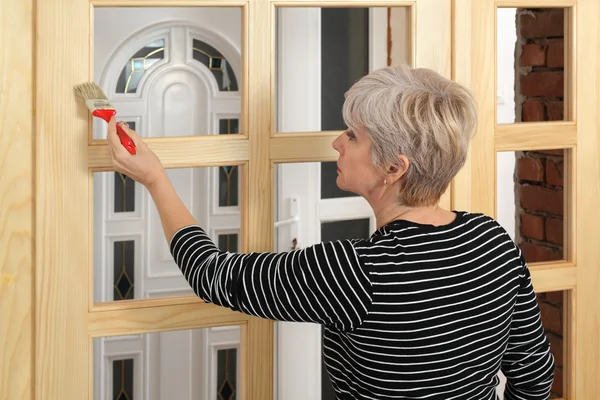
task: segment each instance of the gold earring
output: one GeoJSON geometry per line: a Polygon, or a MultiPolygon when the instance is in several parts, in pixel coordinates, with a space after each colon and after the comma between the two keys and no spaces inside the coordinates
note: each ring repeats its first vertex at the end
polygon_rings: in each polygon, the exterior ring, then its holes
{"type": "Polygon", "coordinates": [[[384,179],[384,186],[387,187],[388,187],[387,180],[388,179],[384,179]]]}

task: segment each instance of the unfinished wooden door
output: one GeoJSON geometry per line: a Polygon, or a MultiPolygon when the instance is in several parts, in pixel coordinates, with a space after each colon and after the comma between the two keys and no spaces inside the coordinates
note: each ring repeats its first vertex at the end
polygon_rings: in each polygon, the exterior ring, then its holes
{"type": "MultiPolygon", "coordinates": [[[[118,108],[117,113],[133,123],[177,180],[194,184],[179,186],[181,198],[203,218],[205,210],[223,215],[229,212],[211,194],[206,207],[198,206],[198,185],[210,181],[208,170],[222,168],[227,177],[235,168],[239,181],[239,238],[241,251],[265,251],[273,248],[274,212],[274,163],[335,160],[331,142],[339,131],[288,134],[275,128],[276,115],[274,30],[277,7],[296,6],[324,7],[331,4],[254,1],[163,3],[77,0],[67,3],[54,1],[38,5],[36,56],[45,61],[36,64],[37,150],[36,198],[36,286],[35,395],[40,398],[104,398],[124,396],[136,398],[196,397],[211,384],[222,397],[272,399],[274,390],[273,366],[274,360],[273,323],[203,303],[182,288],[165,244],[152,240],[152,203],[136,184],[111,172],[103,124],[92,120],[73,94],[73,84],[97,79],[118,108]],[[240,111],[217,111],[210,103],[229,99],[241,98],[240,111]],[[219,340],[230,328],[239,329],[239,339],[219,340]],[[219,132],[223,120],[228,127],[234,118],[240,130],[219,132]],[[172,373],[179,359],[191,366],[189,370],[172,373]],[[200,26],[193,23],[195,14],[210,14],[200,26]],[[218,379],[192,379],[200,370],[218,379]],[[182,6],[177,21],[164,20],[182,6]],[[237,362],[240,368],[218,367],[237,362]],[[235,54],[241,54],[241,64],[235,62],[235,54]],[[175,119],[170,125],[165,116],[175,119]]],[[[403,2],[347,4],[353,6],[405,6],[410,28],[408,61],[415,65],[431,67],[450,77],[451,1],[420,0],[403,2]]],[[[213,239],[220,243],[235,240],[230,232],[214,230],[213,239]]],[[[212,190],[227,190],[218,185],[212,190]]]]}
{"type": "MultiPolygon", "coordinates": [[[[187,338],[206,337],[229,327],[239,327],[239,379],[235,389],[240,398],[271,399],[274,392],[274,324],[208,305],[179,293],[164,293],[162,297],[103,302],[94,302],[93,174],[111,172],[105,140],[95,137],[87,110],[75,101],[72,86],[94,78],[94,11],[101,7],[233,7],[240,10],[241,93],[240,134],[146,138],[168,169],[238,167],[240,179],[241,251],[261,251],[273,248],[274,164],[331,161],[337,157],[329,145],[338,132],[279,131],[276,127],[276,91],[275,16],[277,7],[409,7],[408,63],[430,67],[471,87],[478,99],[480,124],[468,162],[442,201],[446,206],[498,216],[504,200],[499,200],[500,164],[507,152],[528,174],[510,186],[526,199],[527,190],[542,194],[541,210],[518,200],[515,234],[543,257],[542,247],[561,251],[531,265],[533,284],[550,313],[562,309],[562,351],[561,377],[563,398],[595,399],[600,397],[599,323],[600,249],[594,238],[600,219],[597,207],[600,195],[598,121],[596,114],[600,92],[597,85],[600,7],[595,0],[431,0],[330,2],[253,0],[247,1],[51,0],[34,3],[29,1],[1,3],[0,44],[4,61],[0,66],[0,108],[3,112],[0,142],[0,251],[2,257],[0,288],[0,398],[75,399],[94,398],[94,343],[100,338],[148,338],[145,349],[164,358],[153,342],[174,340],[170,333],[185,333],[187,338]],[[562,86],[563,92],[514,92],[515,123],[499,122],[497,105],[506,101],[503,85],[499,85],[498,8],[513,8],[527,19],[557,21],[541,7],[563,8],[563,79],[548,87],[562,86]],[[554,116],[562,101],[562,121],[538,122],[554,116]],[[562,202],[548,196],[562,186],[562,202]],[[552,228],[559,220],[563,225],[559,239],[552,228]],[[556,181],[553,173],[562,161],[563,174],[556,181]]],[[[533,58],[517,68],[513,80],[523,86],[540,86],[537,72],[557,72],[557,63],[548,64],[549,52],[555,54],[560,35],[530,29],[535,33],[518,36],[521,47],[514,60],[522,60],[524,52],[533,58]]],[[[110,359],[115,383],[132,373],[131,362],[142,353],[131,346],[129,359],[110,359]]],[[[112,384],[113,397],[131,388],[112,384]]],[[[218,353],[220,344],[214,347],[213,362],[225,353],[218,353]]],[[[145,391],[161,394],[160,388],[148,386],[145,391]]],[[[181,378],[165,370],[165,377],[174,380],[181,378]]],[[[129,254],[125,243],[119,245],[123,255],[129,254]]]]}

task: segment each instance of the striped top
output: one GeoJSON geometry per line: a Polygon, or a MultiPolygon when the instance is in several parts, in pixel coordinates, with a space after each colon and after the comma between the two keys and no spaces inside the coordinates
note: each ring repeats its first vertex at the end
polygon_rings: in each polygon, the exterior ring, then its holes
{"type": "Polygon", "coordinates": [[[248,314],[274,320],[318,323],[324,326],[324,357],[337,399],[496,399],[497,374],[500,369],[507,378],[505,399],[548,399],[554,375],[554,363],[545,334],[527,266],[519,249],[496,221],[481,214],[457,212],[457,218],[451,224],[439,227],[398,220],[380,228],[368,239],[346,240],[320,244],[290,252],[235,254],[220,251],[199,226],[181,228],[174,236],[170,245],[172,255],[195,293],[204,300],[248,314]]]}

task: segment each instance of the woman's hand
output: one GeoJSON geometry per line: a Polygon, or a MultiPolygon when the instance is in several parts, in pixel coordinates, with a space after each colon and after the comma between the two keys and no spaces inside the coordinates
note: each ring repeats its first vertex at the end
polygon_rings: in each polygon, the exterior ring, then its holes
{"type": "Polygon", "coordinates": [[[116,131],[116,121],[113,116],[108,125],[108,145],[115,170],[122,173],[147,187],[152,186],[160,177],[165,175],[164,169],[159,159],[149,148],[136,132],[130,129],[126,123],[120,122],[119,125],[131,139],[136,147],[136,154],[132,155],[124,148],[120,141],[116,131]]]}

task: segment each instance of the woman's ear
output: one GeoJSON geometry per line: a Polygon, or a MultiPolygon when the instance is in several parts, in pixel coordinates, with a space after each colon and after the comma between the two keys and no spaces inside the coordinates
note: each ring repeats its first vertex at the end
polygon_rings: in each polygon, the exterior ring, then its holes
{"type": "Polygon", "coordinates": [[[386,174],[389,185],[394,183],[405,175],[408,169],[409,165],[409,161],[406,156],[402,155],[398,155],[398,162],[396,165],[392,165],[387,168],[387,172],[386,174]]]}

